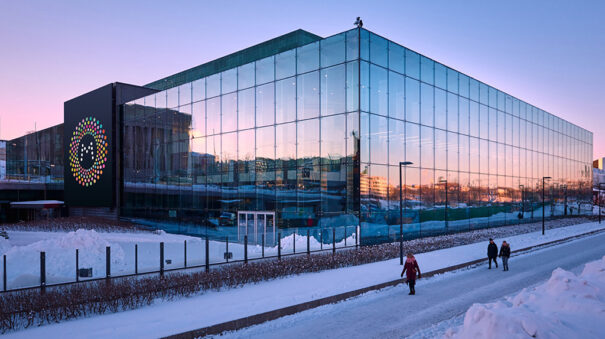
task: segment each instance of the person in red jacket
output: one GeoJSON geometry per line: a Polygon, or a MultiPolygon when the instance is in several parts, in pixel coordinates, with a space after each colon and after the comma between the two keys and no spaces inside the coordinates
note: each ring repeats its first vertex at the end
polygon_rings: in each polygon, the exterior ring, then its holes
{"type": "Polygon", "coordinates": [[[410,290],[409,295],[415,295],[415,288],[416,272],[418,275],[418,279],[422,278],[421,277],[421,273],[417,262],[415,258],[411,252],[408,252],[406,261],[402,272],[401,277],[406,273],[406,282],[408,285],[410,290]]]}

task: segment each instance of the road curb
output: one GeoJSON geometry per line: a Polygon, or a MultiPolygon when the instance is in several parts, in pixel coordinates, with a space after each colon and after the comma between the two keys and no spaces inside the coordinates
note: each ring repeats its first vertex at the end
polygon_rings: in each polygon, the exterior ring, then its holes
{"type": "MultiPolygon", "coordinates": [[[[217,324],[172,335],[164,337],[173,339],[192,338],[219,334],[228,331],[233,331],[259,324],[321,306],[336,303],[372,291],[394,286],[403,283],[403,278],[390,281],[347,292],[273,310],[217,324]]],[[[600,229],[532,246],[512,251],[512,253],[516,254],[544,247],[603,232],[605,229],[600,229]]],[[[479,264],[487,261],[487,258],[482,258],[432,271],[426,272],[421,275],[424,277],[429,277],[440,274],[479,264]]]]}

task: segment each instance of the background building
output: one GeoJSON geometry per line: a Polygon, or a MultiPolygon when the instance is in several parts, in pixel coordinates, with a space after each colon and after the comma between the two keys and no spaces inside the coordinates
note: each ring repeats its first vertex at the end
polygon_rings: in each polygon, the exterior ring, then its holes
{"type": "MultiPolygon", "coordinates": [[[[240,211],[266,212],[279,227],[360,226],[367,238],[389,235],[391,226],[400,224],[398,195],[402,192],[406,235],[413,236],[522,222],[541,216],[542,177],[552,177],[546,185],[547,217],[574,214],[590,211],[592,177],[591,173],[592,133],[466,75],[364,29],[355,29],[325,38],[299,30],[143,86],[148,94],[117,102],[113,116],[115,154],[109,159],[116,164],[113,206],[120,216],[155,221],[167,229],[181,223],[188,233],[231,232],[227,225],[240,211]],[[399,182],[399,162],[413,162],[403,170],[403,182],[399,182]]],[[[247,212],[241,212],[240,223],[248,223],[247,212]]],[[[95,193],[95,184],[81,191],[95,193]]],[[[70,203],[68,187],[65,200],[70,203]]]]}

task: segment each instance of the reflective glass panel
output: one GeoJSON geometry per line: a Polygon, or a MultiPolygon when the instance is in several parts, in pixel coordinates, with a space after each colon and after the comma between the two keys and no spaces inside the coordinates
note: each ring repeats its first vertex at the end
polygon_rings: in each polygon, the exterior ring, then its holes
{"type": "Polygon", "coordinates": [[[371,65],[370,68],[370,112],[386,116],[388,113],[388,87],[387,70],[379,66],[371,65]]]}
{"type": "Polygon", "coordinates": [[[254,86],[255,82],[255,63],[249,63],[238,67],[237,71],[238,77],[238,89],[243,89],[248,88],[254,86]]]}
{"type": "Polygon", "coordinates": [[[372,163],[386,164],[388,156],[388,129],[387,118],[372,114],[370,117],[370,159],[372,163]]]}
{"type": "Polygon", "coordinates": [[[221,98],[221,127],[223,132],[235,131],[237,128],[237,93],[230,93],[232,94],[222,95],[221,98]]]}
{"type": "Polygon", "coordinates": [[[397,72],[401,74],[405,74],[405,48],[401,46],[391,42],[389,42],[389,69],[397,72]]]}
{"type": "Polygon", "coordinates": [[[387,40],[377,35],[370,33],[370,61],[375,64],[385,67],[388,67],[387,58],[388,60],[388,44],[387,40]]]}
{"type": "Polygon", "coordinates": [[[274,80],[275,76],[274,77],[275,70],[274,59],[274,55],[257,61],[255,62],[256,72],[255,74],[256,78],[256,84],[263,84],[274,80]]]}
{"type": "Polygon", "coordinates": [[[276,80],[277,80],[292,76],[296,74],[296,50],[291,50],[275,55],[275,76],[276,80]]]}
{"type": "Polygon", "coordinates": [[[319,67],[319,42],[316,42],[297,48],[297,73],[299,74],[318,69],[319,67]]]}
{"type": "Polygon", "coordinates": [[[421,124],[428,126],[433,126],[433,105],[434,107],[433,98],[433,93],[434,87],[421,82],[421,124]]]}
{"type": "Polygon", "coordinates": [[[298,165],[300,166],[318,163],[319,153],[319,119],[310,119],[312,120],[299,121],[297,124],[297,151],[298,165]]]}
{"type": "Polygon", "coordinates": [[[321,40],[320,44],[321,58],[321,67],[326,67],[334,65],[345,61],[345,35],[346,34],[343,33],[321,40]]]}
{"type": "Polygon", "coordinates": [[[419,123],[420,98],[420,90],[419,81],[411,78],[406,78],[406,120],[412,122],[419,123]]]}
{"type": "Polygon", "coordinates": [[[321,151],[322,163],[332,163],[335,161],[339,161],[346,154],[346,144],[345,139],[346,135],[346,131],[343,127],[345,126],[345,115],[337,115],[335,116],[326,117],[321,119],[321,151]]]}
{"type": "Polygon", "coordinates": [[[406,59],[406,75],[412,77],[416,79],[420,79],[420,58],[419,54],[415,52],[408,49],[406,49],[405,57],[406,59]]]}
{"type": "Polygon", "coordinates": [[[432,85],[434,81],[434,61],[430,59],[423,56],[421,56],[421,79],[422,81],[432,85]]]}
{"type": "Polygon", "coordinates": [[[255,119],[255,88],[250,88],[238,92],[238,129],[245,129],[254,127],[255,119]]]}
{"type": "Polygon", "coordinates": [[[263,126],[273,124],[275,120],[275,116],[274,111],[275,111],[274,92],[274,83],[270,83],[263,85],[256,88],[256,126],[263,126]]]}
{"type": "Polygon", "coordinates": [[[404,76],[394,72],[389,72],[389,117],[395,118],[403,120],[404,119],[405,105],[405,78],[404,76]]]}
{"type": "Polygon", "coordinates": [[[276,115],[276,123],[279,123],[293,121],[296,119],[296,80],[294,77],[275,82],[276,89],[275,87],[276,115]]]}
{"type": "Polygon", "coordinates": [[[325,116],[345,112],[345,65],[341,64],[330,68],[322,69],[321,74],[321,114],[325,116]]]}
{"type": "Polygon", "coordinates": [[[237,69],[234,68],[221,73],[221,93],[223,94],[230,93],[236,90],[237,88],[237,69]]]}
{"type": "Polygon", "coordinates": [[[312,72],[297,76],[297,118],[300,120],[319,116],[319,71],[312,72]]]}

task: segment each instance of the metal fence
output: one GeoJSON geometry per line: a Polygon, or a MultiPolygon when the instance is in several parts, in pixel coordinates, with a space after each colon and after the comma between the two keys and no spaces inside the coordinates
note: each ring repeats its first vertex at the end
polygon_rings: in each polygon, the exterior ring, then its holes
{"type": "Polygon", "coordinates": [[[2,287],[0,291],[5,292],[52,287],[90,281],[146,275],[195,269],[209,271],[211,267],[236,263],[242,263],[269,258],[281,258],[287,256],[325,252],[354,248],[360,245],[360,226],[349,226],[318,229],[294,230],[280,230],[274,238],[272,234],[266,238],[275,239],[275,243],[265,243],[264,236],[261,245],[249,243],[248,236],[243,236],[240,241],[226,237],[224,239],[192,238],[179,243],[173,241],[159,242],[124,243],[113,247],[108,246],[102,248],[55,249],[44,252],[37,252],[34,258],[31,253],[14,253],[1,256],[2,287]]]}

